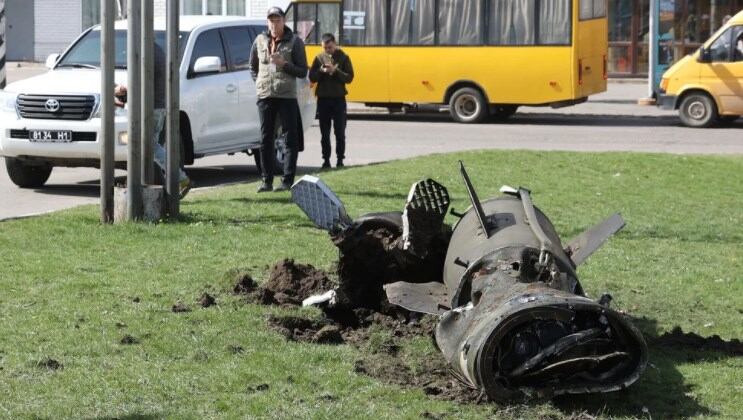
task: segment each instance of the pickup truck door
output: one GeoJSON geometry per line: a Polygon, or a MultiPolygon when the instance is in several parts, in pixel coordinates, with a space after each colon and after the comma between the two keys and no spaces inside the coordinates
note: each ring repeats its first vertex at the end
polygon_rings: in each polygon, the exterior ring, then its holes
{"type": "Polygon", "coordinates": [[[235,73],[228,72],[226,55],[219,29],[212,29],[199,33],[189,59],[189,67],[182,91],[182,107],[188,114],[190,120],[194,143],[194,153],[199,154],[208,154],[221,152],[227,149],[236,136],[239,114],[238,82],[235,73]],[[194,73],[194,65],[200,57],[218,57],[222,64],[220,72],[199,74],[194,73]]]}

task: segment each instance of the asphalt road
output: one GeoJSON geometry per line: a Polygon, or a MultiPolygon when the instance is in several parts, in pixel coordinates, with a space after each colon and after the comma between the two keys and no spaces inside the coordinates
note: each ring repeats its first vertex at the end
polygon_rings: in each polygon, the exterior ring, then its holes
{"type": "MultiPolygon", "coordinates": [[[[348,125],[347,165],[360,165],[437,153],[482,149],[511,149],[589,151],[631,151],[688,154],[743,154],[743,119],[727,127],[699,130],[681,127],[675,114],[635,105],[635,101],[645,90],[643,85],[611,84],[609,91],[592,99],[589,103],[566,109],[525,108],[509,121],[502,124],[462,125],[450,122],[446,114],[387,115],[379,113],[366,113],[359,109],[351,118],[348,125]]],[[[4,162],[0,161],[0,220],[47,212],[97,202],[99,172],[95,169],[56,168],[46,186],[36,190],[21,190],[7,178],[4,162]]],[[[233,183],[255,181],[257,176],[252,157],[241,155],[203,158],[187,170],[197,188],[211,187],[233,183]]],[[[307,149],[299,158],[300,171],[313,172],[321,164],[318,127],[314,126],[307,134],[307,149]]],[[[123,177],[126,173],[117,170],[117,176],[123,177]]]]}

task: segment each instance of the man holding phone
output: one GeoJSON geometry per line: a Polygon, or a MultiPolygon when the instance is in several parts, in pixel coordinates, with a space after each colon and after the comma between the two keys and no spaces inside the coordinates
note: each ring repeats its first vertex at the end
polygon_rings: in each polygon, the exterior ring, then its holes
{"type": "Polygon", "coordinates": [[[314,60],[309,73],[310,81],[317,83],[316,94],[318,98],[317,104],[320,123],[322,153],[323,163],[322,168],[330,168],[331,147],[330,138],[331,122],[334,127],[336,142],[337,167],[343,168],[345,156],[345,135],[347,112],[346,96],[348,92],[345,85],[353,82],[354,72],[350,57],[337,47],[335,35],[327,33],[322,36],[323,50],[314,60]]]}
{"type": "Polygon", "coordinates": [[[306,78],[308,70],[304,43],[285,24],[284,11],[278,7],[271,7],[267,12],[268,30],[256,37],[251,50],[250,61],[250,70],[256,84],[257,104],[261,126],[261,145],[260,158],[263,183],[258,190],[259,193],[271,191],[285,191],[290,189],[294,181],[298,152],[299,129],[298,125],[297,78],[306,78]],[[287,155],[284,164],[282,181],[280,187],[273,189],[276,123],[278,117],[286,136],[286,147],[287,155]]]}

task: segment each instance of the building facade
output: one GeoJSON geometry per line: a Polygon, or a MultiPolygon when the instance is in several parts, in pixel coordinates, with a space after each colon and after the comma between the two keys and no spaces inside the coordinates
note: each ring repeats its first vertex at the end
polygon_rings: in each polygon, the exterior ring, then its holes
{"type": "MultiPolygon", "coordinates": [[[[61,52],[84,30],[100,22],[100,0],[6,0],[7,33],[7,61],[44,61],[48,55],[61,52]]],[[[264,18],[269,4],[284,3],[280,1],[266,0],[180,0],[181,14],[214,15],[234,15],[264,18]]],[[[166,0],[154,0],[155,16],[164,16],[166,0]]],[[[116,0],[120,10],[126,11],[126,0],[116,0]]]]}
{"type": "MultiPolygon", "coordinates": [[[[670,64],[699,48],[723,23],[727,17],[734,15],[743,8],[743,0],[660,0],[660,22],[659,26],[660,44],[659,54],[661,63],[670,64]]],[[[650,0],[608,0],[609,36],[609,72],[613,77],[647,76],[649,63],[648,56],[649,22],[650,0]]]]}

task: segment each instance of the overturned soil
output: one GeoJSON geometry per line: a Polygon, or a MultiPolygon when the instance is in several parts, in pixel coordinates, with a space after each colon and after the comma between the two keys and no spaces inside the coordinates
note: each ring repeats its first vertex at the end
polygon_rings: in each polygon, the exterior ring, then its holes
{"type": "Polygon", "coordinates": [[[249,302],[266,305],[283,305],[296,306],[301,305],[303,300],[318,293],[323,293],[336,287],[325,272],[317,269],[311,265],[299,264],[290,259],[284,259],[274,265],[266,282],[260,286],[248,275],[242,275],[232,289],[235,294],[246,296],[249,302]]]}

